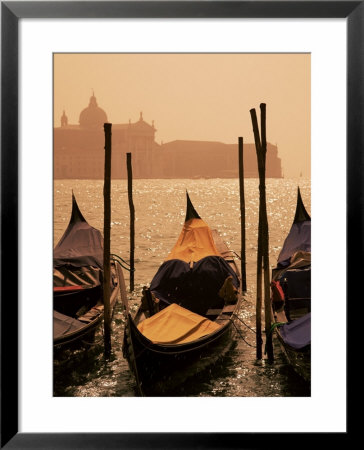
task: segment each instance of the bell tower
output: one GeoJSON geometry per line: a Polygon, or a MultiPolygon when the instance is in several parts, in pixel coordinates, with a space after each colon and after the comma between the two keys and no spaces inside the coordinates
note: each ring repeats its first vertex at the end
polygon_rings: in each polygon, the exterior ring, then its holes
{"type": "Polygon", "coordinates": [[[63,111],[63,115],[61,117],[61,127],[64,127],[68,125],[68,119],[66,115],[64,109],[63,111]]]}

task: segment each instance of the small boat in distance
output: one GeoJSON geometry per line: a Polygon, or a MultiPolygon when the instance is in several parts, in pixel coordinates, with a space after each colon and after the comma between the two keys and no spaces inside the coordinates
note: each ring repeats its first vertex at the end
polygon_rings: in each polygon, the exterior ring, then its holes
{"type": "Polygon", "coordinates": [[[200,217],[193,206],[187,193],[187,208],[185,222],[177,242],[151,281],[150,289],[144,288],[141,304],[133,318],[128,312],[124,335],[123,352],[136,379],[139,395],[177,395],[184,382],[214,363],[230,349],[234,341],[236,314],[241,304],[241,291],[240,274],[231,252],[216,231],[212,231],[200,217]]]}
{"type": "Polygon", "coordinates": [[[274,321],[274,325],[279,342],[287,357],[288,361],[299,375],[306,381],[310,381],[311,375],[311,219],[305,208],[298,187],[296,210],[294,220],[289,233],[286,238],[278,259],[277,266],[272,272],[271,292],[272,296],[272,306],[274,321]]]}
{"type": "MultiPolygon", "coordinates": [[[[72,192],[72,212],[69,224],[62,237],[54,249],[53,261],[53,339],[55,352],[71,347],[78,347],[91,341],[97,327],[103,319],[104,310],[103,297],[103,239],[100,231],[89,225],[83,216],[72,192]]],[[[120,268],[116,265],[117,261],[112,258],[111,262],[110,293],[110,312],[114,308],[117,298],[118,290],[120,283],[120,268]]]]}

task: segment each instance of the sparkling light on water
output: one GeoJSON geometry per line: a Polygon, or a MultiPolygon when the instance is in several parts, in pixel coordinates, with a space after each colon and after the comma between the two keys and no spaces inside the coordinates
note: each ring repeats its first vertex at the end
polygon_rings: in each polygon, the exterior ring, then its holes
{"type": "MultiPolygon", "coordinates": [[[[135,230],[135,292],[128,295],[132,310],[137,310],[142,287],[148,284],[176,241],[183,225],[186,205],[186,189],[199,214],[212,229],[217,229],[230,248],[240,254],[240,216],[239,183],[238,179],[200,179],[196,180],[133,180],[133,197],[136,217],[135,230]]],[[[255,361],[255,335],[242,324],[241,332],[246,342],[239,336],[230,353],[217,365],[186,386],[175,395],[196,396],[309,396],[309,386],[303,383],[287,364],[277,344],[275,343],[275,361],[272,366],[265,360],[255,361]]],[[[119,303],[115,311],[113,319],[113,353],[110,361],[105,362],[103,356],[102,329],[96,333],[96,344],[85,354],[74,355],[72,359],[66,354],[64,359],[55,363],[54,394],[58,396],[135,396],[134,381],[121,352],[124,320],[119,303]]],[[[270,179],[266,180],[269,229],[270,267],[274,267],[285,237],[290,229],[294,217],[298,185],[307,211],[311,211],[311,188],[309,179],[270,179]]],[[[54,243],[58,242],[68,223],[71,211],[71,194],[73,190],[82,213],[90,225],[103,231],[103,180],[54,180],[54,243]]],[[[251,327],[255,327],[255,285],[259,200],[258,179],[246,179],[245,184],[246,228],[247,292],[239,317],[251,327]]],[[[111,251],[129,261],[129,210],[126,180],[116,180],[112,182],[111,251]]],[[[124,273],[128,286],[128,272],[124,273]]]]}

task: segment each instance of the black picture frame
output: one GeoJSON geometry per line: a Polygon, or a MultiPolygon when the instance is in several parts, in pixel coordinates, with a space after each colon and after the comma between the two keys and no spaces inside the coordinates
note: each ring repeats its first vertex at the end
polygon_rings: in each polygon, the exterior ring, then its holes
{"type": "MultiPolygon", "coordinates": [[[[123,433],[19,433],[18,428],[18,314],[18,265],[19,259],[18,228],[18,117],[19,112],[18,95],[18,56],[19,52],[18,21],[23,18],[250,18],[345,18],[347,22],[347,240],[347,299],[359,291],[358,281],[362,278],[363,222],[363,192],[364,90],[364,1],[328,1],[91,1],[37,1],[1,1],[1,448],[18,449],[90,449],[195,448],[260,448],[268,444],[283,442],[281,434],[233,433],[167,433],[123,433]]],[[[348,409],[348,432],[335,435],[336,442],[348,437],[350,429],[350,410],[348,409]]],[[[304,445],[310,436],[305,434],[300,437],[300,446],[304,445]]],[[[315,434],[315,444],[319,444],[319,434],[315,434]]],[[[120,420],[126,411],[120,411],[120,420]]],[[[242,421],[247,412],[242,411],[242,421]]],[[[327,442],[327,435],[322,438],[327,442]]]]}

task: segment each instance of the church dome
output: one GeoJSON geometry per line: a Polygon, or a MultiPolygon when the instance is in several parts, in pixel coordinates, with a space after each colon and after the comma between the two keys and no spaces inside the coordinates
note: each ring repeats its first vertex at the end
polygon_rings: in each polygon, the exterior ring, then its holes
{"type": "Polygon", "coordinates": [[[90,99],[90,102],[88,107],[81,111],[79,118],[79,123],[81,127],[88,128],[102,128],[103,124],[108,122],[106,114],[104,110],[100,108],[97,104],[96,98],[93,94],[90,99]]]}

